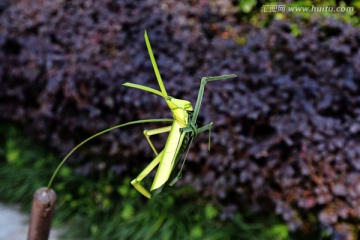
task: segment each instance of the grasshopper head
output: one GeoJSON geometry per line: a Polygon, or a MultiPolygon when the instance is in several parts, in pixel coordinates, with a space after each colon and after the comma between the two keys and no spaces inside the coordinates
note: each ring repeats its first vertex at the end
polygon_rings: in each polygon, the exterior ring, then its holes
{"type": "Polygon", "coordinates": [[[187,125],[189,113],[193,111],[193,109],[192,105],[189,101],[181,99],[171,98],[173,97],[168,97],[167,96],[166,101],[172,113],[174,118],[184,127],[187,125]]]}
{"type": "Polygon", "coordinates": [[[166,101],[168,105],[171,110],[181,109],[187,111],[187,112],[192,111],[193,111],[192,103],[186,100],[173,98],[172,97],[168,97],[166,100],[166,101]]]}

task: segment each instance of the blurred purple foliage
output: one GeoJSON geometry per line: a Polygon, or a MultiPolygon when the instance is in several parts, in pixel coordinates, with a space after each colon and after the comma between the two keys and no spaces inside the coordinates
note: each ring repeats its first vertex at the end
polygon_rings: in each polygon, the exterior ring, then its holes
{"type": "MultiPolygon", "coordinates": [[[[240,78],[207,85],[200,115],[200,125],[214,121],[211,152],[207,152],[207,138],[206,133],[198,139],[189,154],[182,183],[189,183],[206,196],[216,199],[230,207],[229,217],[239,204],[250,201],[255,208],[274,208],[294,229],[305,223],[308,216],[304,210],[311,209],[323,224],[355,223],[360,216],[360,33],[358,28],[328,19],[322,19],[306,22],[297,22],[301,34],[295,37],[291,32],[293,21],[275,21],[265,29],[258,29],[237,21],[233,16],[236,8],[230,4],[215,4],[204,1],[197,3],[174,1],[93,1],[23,1],[0,7],[0,105],[1,119],[22,123],[35,136],[64,155],[77,143],[93,133],[116,124],[139,119],[169,117],[169,111],[159,98],[137,90],[124,88],[121,84],[128,81],[158,88],[143,38],[143,31],[147,29],[165,85],[171,95],[195,101],[201,76],[235,73],[240,78]],[[239,38],[246,39],[243,45],[236,43],[239,38]]],[[[106,168],[120,174],[127,174],[147,164],[152,159],[152,152],[142,134],[143,126],[113,132],[94,141],[80,151],[75,161],[80,172],[96,171],[99,162],[91,162],[95,155],[100,156],[106,168]]]]}

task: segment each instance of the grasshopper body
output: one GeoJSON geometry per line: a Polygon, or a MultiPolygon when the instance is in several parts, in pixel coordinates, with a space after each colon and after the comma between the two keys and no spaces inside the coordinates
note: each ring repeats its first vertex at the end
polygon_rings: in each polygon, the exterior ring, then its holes
{"type": "MultiPolygon", "coordinates": [[[[161,91],[141,85],[130,83],[125,83],[124,85],[153,93],[163,97],[171,111],[174,119],[172,125],[168,127],[144,131],[145,136],[147,139],[156,156],[152,162],[134,179],[131,183],[138,191],[148,198],[151,198],[152,195],[160,192],[165,183],[169,180],[171,173],[183,154],[189,146],[196,135],[202,132],[211,130],[212,122],[200,128],[197,127],[196,122],[203,96],[205,85],[208,81],[213,81],[228,78],[236,77],[235,74],[211,77],[203,77],[201,81],[199,92],[196,104],[194,110],[191,103],[186,100],[173,98],[167,94],[166,90],[161,78],[151,47],[146,31],[144,35],[147,47],[150,57],[161,91]],[[170,132],[164,148],[159,154],[150,139],[150,135],[160,134],[161,133],[170,132]],[[150,191],[144,188],[141,184],[141,182],[158,164],[159,166],[152,185],[150,191]]],[[[181,169],[179,175],[169,184],[172,185],[177,180],[181,173],[181,169]]]]}

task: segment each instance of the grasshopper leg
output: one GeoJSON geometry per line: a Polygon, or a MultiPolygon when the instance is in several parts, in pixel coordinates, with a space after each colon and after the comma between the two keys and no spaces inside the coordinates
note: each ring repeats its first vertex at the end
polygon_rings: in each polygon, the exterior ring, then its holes
{"type": "Polygon", "coordinates": [[[208,149],[210,152],[211,140],[211,131],[213,123],[212,121],[211,123],[210,123],[199,128],[198,129],[198,133],[203,133],[201,132],[209,131],[209,138],[208,145],[208,149]]]}
{"type": "Polygon", "coordinates": [[[171,126],[167,126],[167,127],[158,128],[149,130],[144,130],[144,132],[143,132],[145,136],[156,156],[158,155],[158,153],[152,142],[150,138],[150,136],[163,133],[169,132],[171,130],[171,126]]]}
{"type": "Polygon", "coordinates": [[[146,197],[149,198],[151,198],[151,193],[141,185],[141,181],[158,165],[161,160],[163,155],[163,151],[155,157],[150,163],[135,179],[131,181],[131,184],[142,194],[146,197]]]}
{"type": "Polygon", "coordinates": [[[198,129],[198,134],[206,131],[210,131],[212,127],[213,123],[212,121],[211,123],[210,123],[199,128],[198,129]]]}

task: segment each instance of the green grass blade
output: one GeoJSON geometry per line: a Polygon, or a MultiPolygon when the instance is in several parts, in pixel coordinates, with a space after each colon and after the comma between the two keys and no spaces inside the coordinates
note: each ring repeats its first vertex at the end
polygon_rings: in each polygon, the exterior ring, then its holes
{"type": "Polygon", "coordinates": [[[160,87],[161,91],[162,92],[164,96],[168,96],[164,85],[155,59],[154,56],[149,39],[146,30],[144,33],[144,36],[146,44],[151,61],[154,71],[160,87]]]}
{"type": "Polygon", "coordinates": [[[213,76],[203,77],[201,78],[201,82],[200,87],[198,93],[197,101],[196,102],[192,119],[192,123],[195,124],[197,119],[202,101],[205,87],[206,83],[209,82],[224,79],[233,78],[238,76],[234,74],[230,74],[228,75],[213,76]]]}
{"type": "Polygon", "coordinates": [[[147,91],[160,96],[165,98],[166,96],[163,95],[163,93],[155,89],[145,86],[137,84],[126,82],[128,83],[124,83],[123,85],[129,87],[135,88],[145,91],[147,91]]]}
{"type": "Polygon", "coordinates": [[[228,75],[212,76],[207,77],[203,77],[203,79],[205,79],[207,81],[213,81],[220,80],[224,79],[237,77],[238,76],[234,74],[230,74],[228,75]]]}

